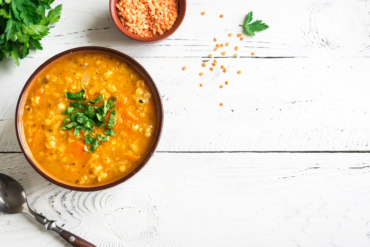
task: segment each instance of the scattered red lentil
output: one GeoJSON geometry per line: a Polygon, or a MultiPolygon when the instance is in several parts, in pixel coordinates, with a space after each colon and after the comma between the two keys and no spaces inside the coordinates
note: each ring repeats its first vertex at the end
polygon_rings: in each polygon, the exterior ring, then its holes
{"type": "Polygon", "coordinates": [[[240,74],[243,72],[240,70],[238,70],[237,73],[240,74]]]}
{"type": "Polygon", "coordinates": [[[235,52],[234,57],[238,57],[238,53],[236,53],[235,52]]]}
{"type": "Polygon", "coordinates": [[[220,85],[221,90],[223,87],[223,85],[220,85]]]}
{"type": "Polygon", "coordinates": [[[230,37],[234,34],[231,33],[230,32],[228,36],[230,37]]]}
{"type": "Polygon", "coordinates": [[[250,54],[253,56],[256,54],[253,52],[250,54]]]}
{"type": "Polygon", "coordinates": [[[214,67],[211,67],[210,70],[213,71],[214,69],[214,67]]]}
{"type": "Polygon", "coordinates": [[[220,47],[220,44],[216,44],[216,47],[220,47]]]}
{"type": "Polygon", "coordinates": [[[200,87],[203,87],[203,84],[200,84],[200,87]]]}
{"type": "Polygon", "coordinates": [[[225,67],[223,71],[225,74],[227,71],[227,69],[225,67]]]}
{"type": "Polygon", "coordinates": [[[214,38],[215,43],[217,40],[217,38],[214,38]]]}
{"type": "Polygon", "coordinates": [[[215,49],[214,47],[214,51],[217,51],[218,50],[217,46],[215,49]]]}
{"type": "Polygon", "coordinates": [[[225,55],[226,55],[226,52],[224,51],[220,54],[225,55]]]}
{"type": "Polygon", "coordinates": [[[229,46],[229,42],[228,42],[224,44],[227,46],[229,46]]]}
{"type": "Polygon", "coordinates": [[[205,15],[207,13],[204,11],[200,13],[203,15],[205,15]]]}
{"type": "Polygon", "coordinates": [[[184,71],[188,68],[185,66],[181,69],[184,71]]]}
{"type": "Polygon", "coordinates": [[[214,56],[211,54],[209,54],[209,58],[212,58],[214,56]]]}
{"type": "Polygon", "coordinates": [[[239,48],[237,45],[235,48],[236,51],[240,49],[239,48]]]}
{"type": "Polygon", "coordinates": [[[216,63],[212,63],[213,66],[216,66],[216,63]]]}
{"type": "Polygon", "coordinates": [[[217,63],[217,60],[215,58],[214,63],[217,63]]]}
{"type": "Polygon", "coordinates": [[[171,29],[178,17],[178,0],[173,0],[169,1],[163,0],[154,0],[150,1],[144,0],[135,0],[131,1],[123,0],[119,0],[116,5],[117,13],[120,20],[123,25],[128,31],[141,37],[152,37],[163,34],[167,31],[171,29]]]}
{"type": "Polygon", "coordinates": [[[238,36],[236,37],[242,37],[242,34],[240,33],[236,35],[238,36]]]}
{"type": "Polygon", "coordinates": [[[222,14],[221,13],[220,18],[223,18],[225,16],[222,14]]]}
{"type": "Polygon", "coordinates": [[[244,39],[244,37],[241,37],[240,40],[243,41],[244,39]]]}
{"type": "Polygon", "coordinates": [[[223,65],[221,65],[221,69],[224,69],[226,67],[223,65]]]}
{"type": "Polygon", "coordinates": [[[202,72],[201,71],[199,75],[202,76],[203,76],[204,73],[202,72]]]}
{"type": "Polygon", "coordinates": [[[227,85],[230,83],[227,81],[224,83],[227,85]]]}
{"type": "Polygon", "coordinates": [[[224,47],[224,44],[220,44],[221,47],[224,47]]]}
{"type": "Polygon", "coordinates": [[[220,103],[220,106],[223,106],[223,103],[220,103]]]}
{"type": "Polygon", "coordinates": [[[206,67],[206,63],[202,63],[202,66],[205,67],[206,67]]]}

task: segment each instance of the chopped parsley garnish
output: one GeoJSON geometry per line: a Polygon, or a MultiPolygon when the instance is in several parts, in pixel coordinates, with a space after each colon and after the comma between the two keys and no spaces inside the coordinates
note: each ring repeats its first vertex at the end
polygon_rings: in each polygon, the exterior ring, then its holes
{"type": "Polygon", "coordinates": [[[70,102],[70,106],[76,108],[83,108],[83,105],[80,103],[78,103],[70,102]]]}
{"type": "Polygon", "coordinates": [[[103,99],[103,95],[99,95],[95,100],[90,100],[91,105],[92,104],[96,104],[102,100],[103,99]]]}
{"type": "Polygon", "coordinates": [[[97,138],[100,142],[107,141],[109,140],[109,136],[103,137],[99,134],[96,136],[97,138]]]}
{"type": "Polygon", "coordinates": [[[116,105],[117,97],[115,96],[108,100],[104,102],[102,106],[98,107],[93,106],[90,104],[97,104],[103,99],[103,95],[99,95],[96,99],[88,101],[87,103],[84,103],[86,99],[84,96],[86,90],[84,89],[77,93],[73,93],[67,92],[65,94],[67,98],[78,102],[70,102],[70,107],[67,107],[65,111],[61,114],[66,115],[70,115],[64,119],[64,123],[60,129],[65,130],[72,130],[74,127],[74,135],[78,136],[81,130],[85,132],[85,144],[87,145],[91,145],[89,150],[85,145],[85,149],[88,153],[93,153],[99,145],[99,142],[109,141],[109,136],[116,136],[112,129],[116,122],[116,117],[117,111],[113,109],[116,105]],[[96,139],[89,135],[92,133],[95,127],[107,127],[104,133],[108,136],[103,137],[101,134],[97,134],[96,139]],[[106,118],[109,110],[111,110],[110,114],[109,119],[106,118]]]}
{"type": "Polygon", "coordinates": [[[65,115],[69,115],[73,113],[75,109],[73,108],[75,107],[67,107],[66,110],[61,114],[65,115]]]}
{"type": "Polygon", "coordinates": [[[85,145],[85,150],[90,153],[93,153],[95,150],[99,145],[98,140],[90,136],[86,136],[85,139],[85,144],[87,145],[91,145],[92,143],[92,145],[89,150],[88,150],[86,146],[85,145]]]}
{"type": "Polygon", "coordinates": [[[116,135],[112,129],[106,129],[104,133],[107,135],[111,136],[115,136],[116,135]]]}
{"type": "Polygon", "coordinates": [[[111,113],[111,114],[108,121],[107,128],[112,129],[114,126],[116,122],[116,112],[117,114],[116,110],[112,110],[111,113]]]}
{"type": "Polygon", "coordinates": [[[66,92],[65,95],[68,99],[74,100],[78,101],[86,99],[84,97],[85,91],[83,88],[80,92],[73,94],[75,93],[66,92]]]}

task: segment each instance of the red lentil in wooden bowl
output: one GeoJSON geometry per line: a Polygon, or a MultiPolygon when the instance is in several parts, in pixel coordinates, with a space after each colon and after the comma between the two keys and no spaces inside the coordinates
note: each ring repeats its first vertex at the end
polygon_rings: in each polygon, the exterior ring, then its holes
{"type": "Polygon", "coordinates": [[[185,17],[186,9],[186,0],[173,0],[169,2],[167,0],[167,6],[160,4],[163,0],[153,0],[149,1],[137,0],[133,0],[129,1],[125,0],[110,0],[110,11],[112,19],[117,28],[124,34],[130,38],[142,42],[151,43],[155,43],[166,39],[174,33],[179,28],[185,17]],[[158,15],[158,11],[167,14],[158,15]],[[175,7],[175,2],[178,5],[175,7]]]}

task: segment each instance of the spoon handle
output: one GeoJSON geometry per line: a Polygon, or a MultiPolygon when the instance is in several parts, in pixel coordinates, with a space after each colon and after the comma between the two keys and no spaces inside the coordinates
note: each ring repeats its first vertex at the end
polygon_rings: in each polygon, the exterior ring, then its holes
{"type": "Polygon", "coordinates": [[[60,236],[63,238],[74,247],[96,247],[96,246],[77,236],[67,231],[63,230],[60,232],[60,236]]]}
{"type": "Polygon", "coordinates": [[[38,222],[44,225],[47,230],[56,232],[70,244],[74,247],[96,247],[96,246],[77,236],[63,229],[56,225],[55,221],[49,220],[44,216],[35,212],[29,208],[28,204],[27,206],[28,206],[25,210],[25,212],[29,214],[35,218],[38,222]]]}

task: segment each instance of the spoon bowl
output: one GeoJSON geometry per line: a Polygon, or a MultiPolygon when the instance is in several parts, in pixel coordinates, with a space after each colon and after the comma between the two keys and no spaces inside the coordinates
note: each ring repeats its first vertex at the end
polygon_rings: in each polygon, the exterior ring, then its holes
{"type": "Polygon", "coordinates": [[[23,213],[24,211],[25,213],[24,208],[27,207],[27,201],[25,192],[20,184],[12,178],[6,175],[2,174],[0,174],[0,213],[9,214],[23,213]]]}
{"type": "Polygon", "coordinates": [[[5,214],[12,214],[23,213],[27,214],[35,219],[40,223],[44,225],[47,230],[51,230],[57,233],[69,243],[75,247],[94,247],[96,246],[79,237],[69,232],[64,230],[56,225],[55,221],[48,220],[47,218],[42,215],[35,212],[29,207],[27,200],[26,194],[22,186],[15,180],[11,177],[0,173],[0,213],[5,214]]]}

